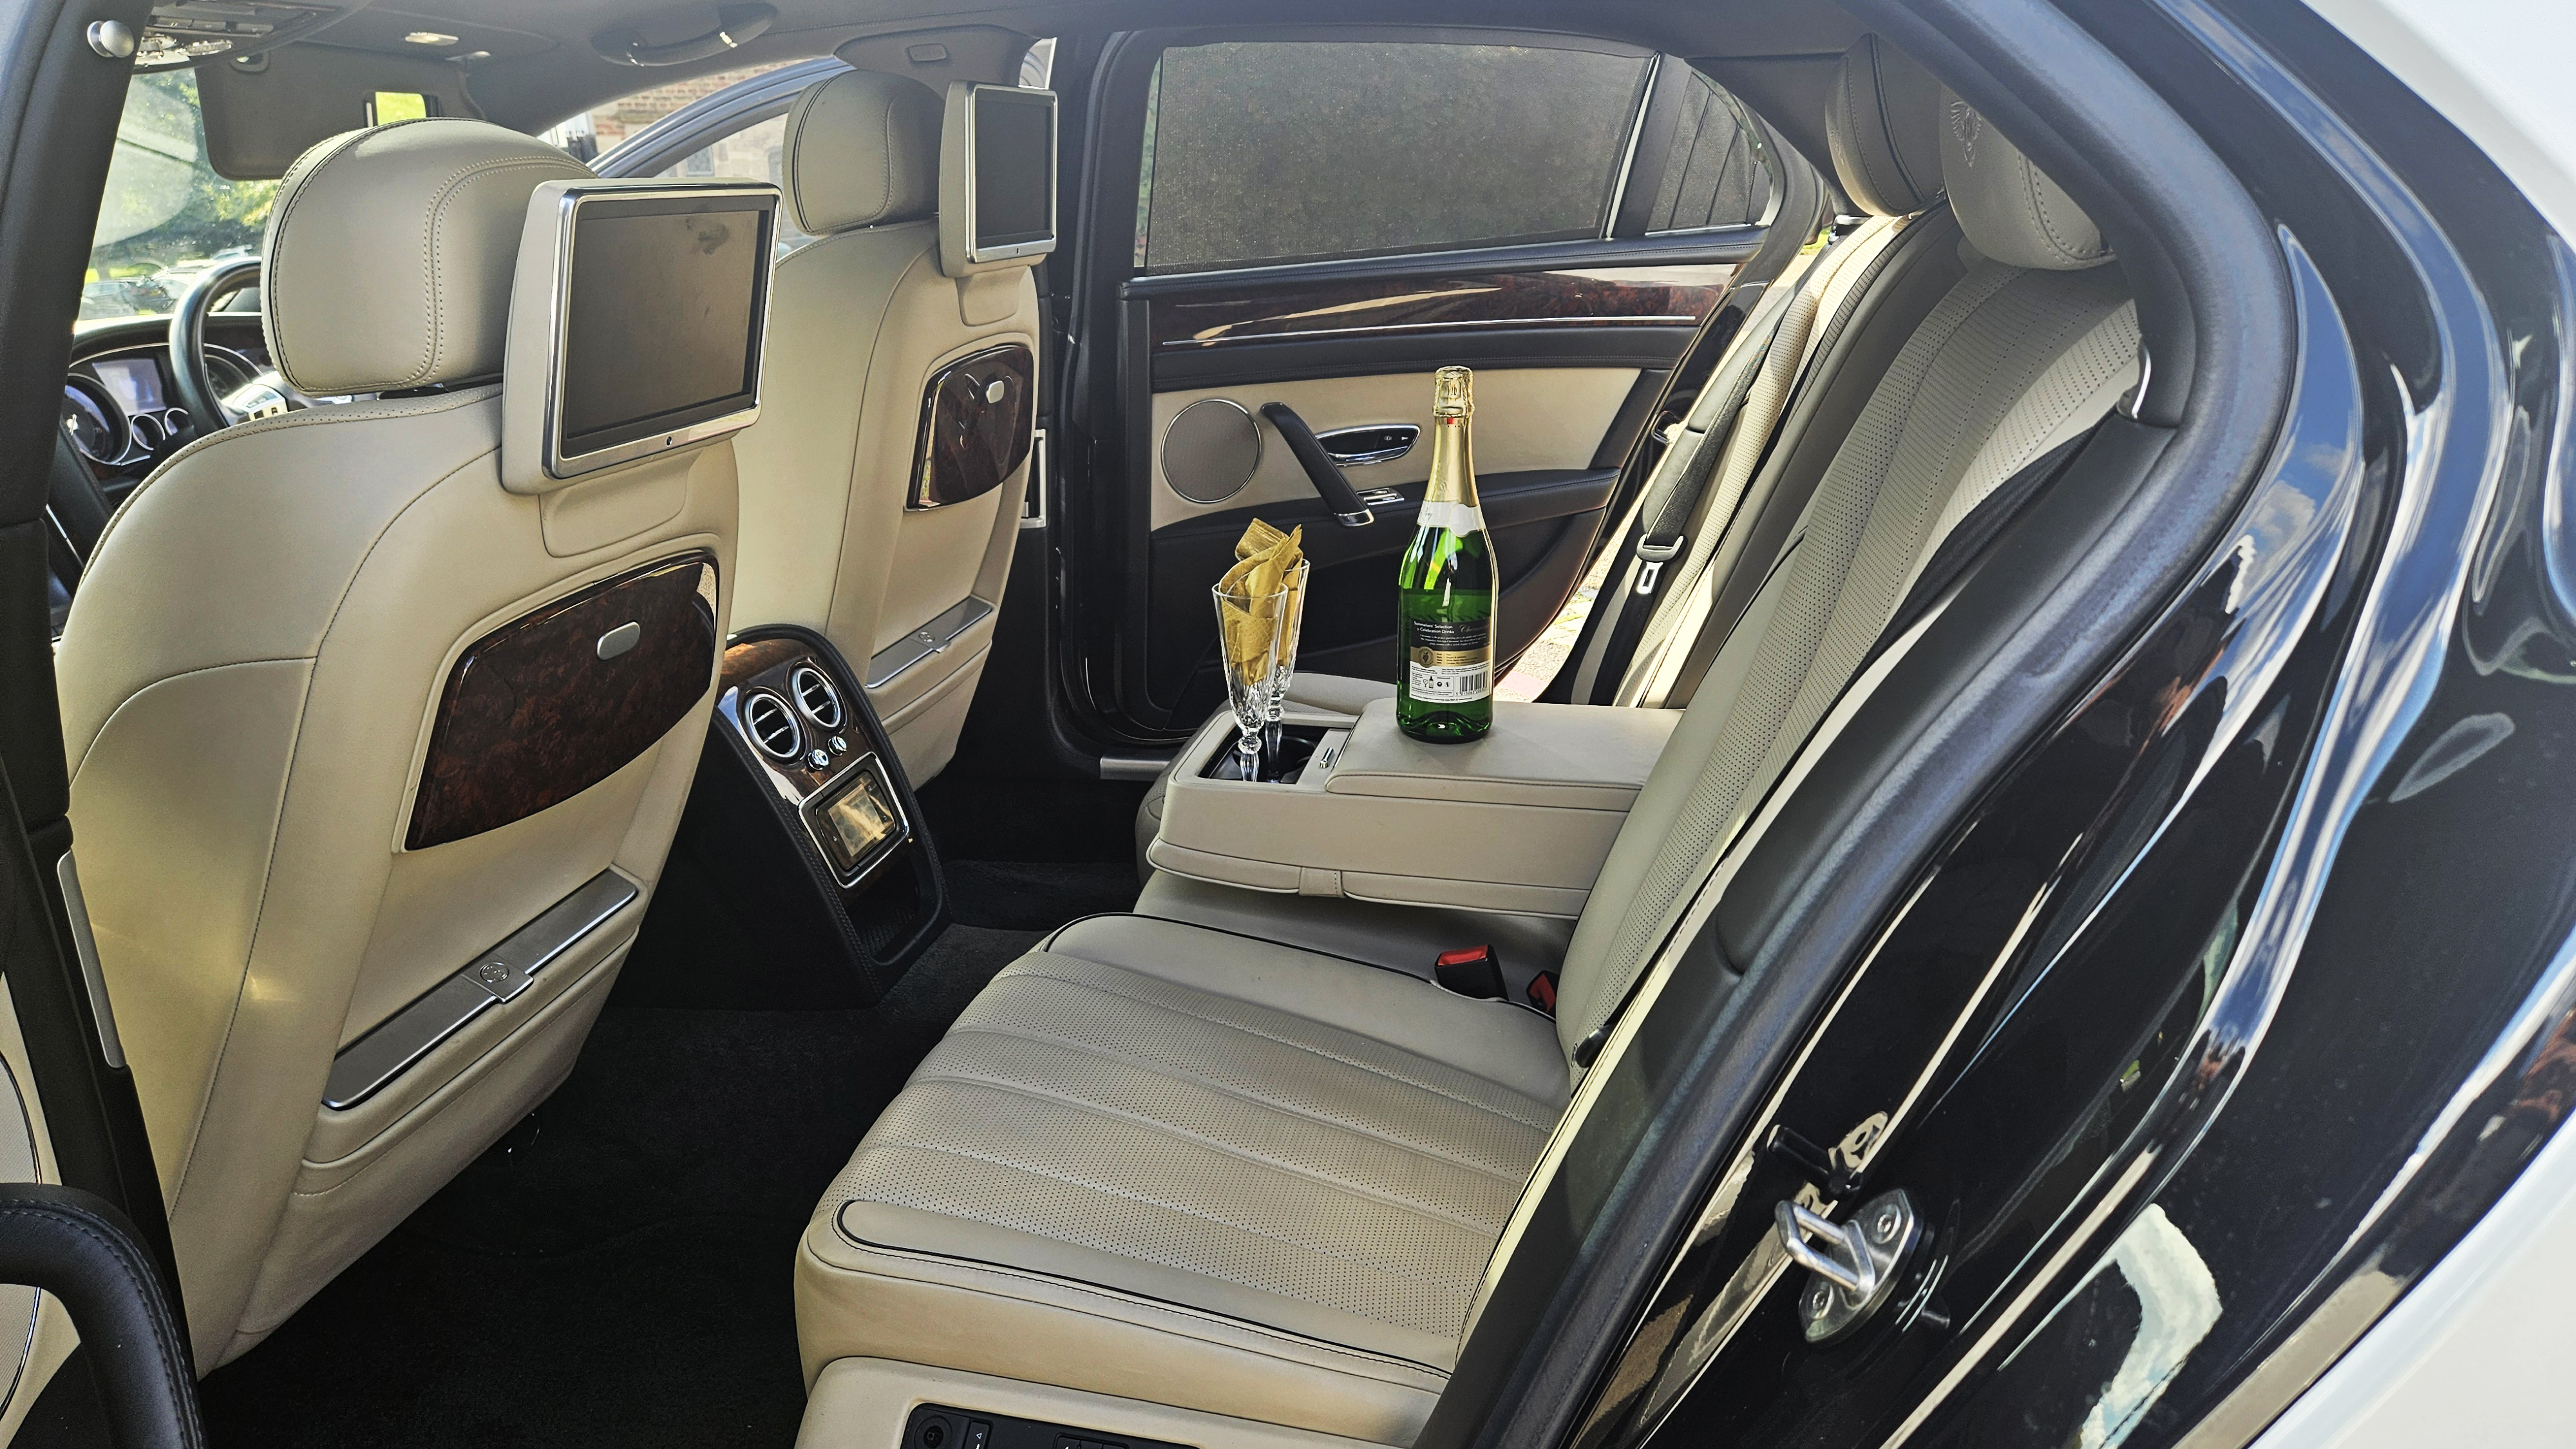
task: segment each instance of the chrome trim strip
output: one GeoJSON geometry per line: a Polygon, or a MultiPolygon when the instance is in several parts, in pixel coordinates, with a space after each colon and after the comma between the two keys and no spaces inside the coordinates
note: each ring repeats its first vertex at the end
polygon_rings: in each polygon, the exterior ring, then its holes
{"type": "Polygon", "coordinates": [[[1398,460],[1407,455],[1419,441],[1420,426],[1410,423],[1352,425],[1321,434],[1317,440],[1337,465],[1344,467],[1367,466],[1398,460]],[[1358,435],[1400,432],[1404,434],[1404,441],[1399,445],[1346,450],[1336,446],[1336,440],[1346,440],[1358,435]]]}
{"type": "Polygon", "coordinates": [[[885,686],[915,664],[946,649],[966,631],[994,612],[995,606],[971,594],[964,601],[942,613],[900,641],[871,657],[865,687],[872,690],[885,686]]]}
{"type": "Polygon", "coordinates": [[[73,853],[68,850],[57,861],[57,873],[85,988],[92,1008],[104,1060],[109,1067],[122,1070],[127,1065],[115,1021],[92,926],[77,875],[73,853]]]}
{"type": "Polygon", "coordinates": [[[1600,224],[1600,238],[1604,241],[1612,241],[1618,217],[1629,187],[1642,136],[1659,80],[1662,55],[1658,53],[1648,57],[1645,75],[1624,147],[1617,181],[1600,224]]]}
{"type": "Polygon", "coordinates": [[[358,1105],[490,1007],[516,998],[532,984],[538,973],[641,895],[639,886],[613,870],[605,870],[489,951],[342,1050],[336,1057],[321,1104],[342,1111],[358,1105]]]}
{"type": "Polygon", "coordinates": [[[1534,317],[1382,324],[1260,333],[1234,337],[1169,339],[1159,345],[1166,350],[1204,350],[1319,338],[1397,333],[1430,334],[1516,328],[1559,330],[1631,328],[1649,326],[1696,326],[1700,320],[1689,315],[1656,315],[1578,318],[1534,317]]]}

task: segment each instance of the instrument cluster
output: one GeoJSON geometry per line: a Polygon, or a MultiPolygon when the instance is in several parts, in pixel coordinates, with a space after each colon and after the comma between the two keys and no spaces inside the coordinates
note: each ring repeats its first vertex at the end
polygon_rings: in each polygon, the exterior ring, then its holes
{"type": "MultiPolygon", "coordinates": [[[[65,376],[60,422],[80,456],[103,473],[149,465],[192,434],[190,414],[175,403],[166,348],[147,346],[106,353],[78,362],[65,376]]],[[[210,344],[206,349],[208,368],[220,395],[227,395],[259,376],[261,365],[245,354],[210,344]]]]}

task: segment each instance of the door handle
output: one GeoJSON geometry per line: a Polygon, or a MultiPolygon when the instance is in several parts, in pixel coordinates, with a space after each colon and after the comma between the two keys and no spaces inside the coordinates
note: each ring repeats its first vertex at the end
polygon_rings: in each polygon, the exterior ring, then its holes
{"type": "Polygon", "coordinates": [[[1261,413],[1281,435],[1338,524],[1347,528],[1365,527],[1374,521],[1374,516],[1308,425],[1287,404],[1275,401],[1262,405],[1261,413]]]}

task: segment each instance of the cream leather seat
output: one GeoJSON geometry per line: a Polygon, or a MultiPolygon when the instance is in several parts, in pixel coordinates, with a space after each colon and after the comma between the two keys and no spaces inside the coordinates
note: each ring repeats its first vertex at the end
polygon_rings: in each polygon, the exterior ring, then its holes
{"type": "MultiPolygon", "coordinates": [[[[733,457],[723,440],[526,494],[503,485],[504,423],[504,393],[542,384],[547,357],[504,356],[521,231],[539,183],[590,175],[555,148],[477,120],[422,120],[339,136],[306,153],[281,184],[264,250],[266,335],[277,366],[307,395],[385,394],[241,424],[187,446],[135,491],[98,543],[57,656],[81,882],[168,1203],[198,1367],[210,1370],[256,1343],[545,1096],[567,1073],[630,944],[671,839],[707,727],[736,517],[733,457]],[[489,749],[462,759],[436,745],[448,693],[473,685],[468,659],[568,664],[568,689],[635,685],[678,718],[613,756],[502,706],[502,724],[544,750],[489,749]],[[346,1092],[334,1058],[429,993],[453,989],[503,941],[585,888],[600,922],[516,990],[366,1093],[346,1092]],[[517,625],[580,627],[572,597],[629,599],[594,587],[654,565],[652,625],[616,660],[584,634],[555,654],[509,654],[494,638],[517,625]]],[[[542,679],[503,674],[542,703],[542,679]]]]}
{"type": "Polygon", "coordinates": [[[1027,263],[943,274],[937,197],[943,116],[940,98],[910,78],[852,70],[803,91],[785,121],[782,177],[797,225],[818,238],[780,262],[774,276],[761,421],[737,439],[743,493],[739,617],[747,624],[794,623],[822,631],[857,671],[914,784],[925,783],[948,763],[985,661],[1017,533],[1026,465],[980,496],[927,508],[908,506],[927,388],[949,365],[1011,345],[1036,351],[1039,310],[1027,263]],[[896,669],[924,629],[940,636],[940,648],[896,669]]]}
{"type": "Polygon", "coordinates": [[[1130,916],[1076,922],[995,979],[876,1124],[812,1219],[798,1258],[799,1337],[820,1414],[835,1433],[880,1432],[853,1385],[911,1373],[927,1398],[959,1370],[1396,1444],[1413,1441],[1454,1364],[1471,1298],[1590,1035],[1610,1018],[1721,851],[1824,716],[1950,529],[2026,463],[2096,422],[2135,379],[2137,328],[2120,279],[2089,220],[1975,113],[1953,103],[1961,131],[1942,142],[1943,165],[1975,258],[1903,344],[1835,452],[1759,597],[1735,625],[1623,826],[1567,945],[1553,1023],[1517,1006],[1449,994],[1414,977],[1262,938],[1247,914],[1231,927],[1130,916]],[[834,1376],[839,1359],[878,1360],[834,1376]]]}

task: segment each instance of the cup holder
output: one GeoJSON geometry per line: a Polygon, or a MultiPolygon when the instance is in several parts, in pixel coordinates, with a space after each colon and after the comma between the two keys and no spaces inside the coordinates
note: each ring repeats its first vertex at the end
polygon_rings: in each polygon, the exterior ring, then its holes
{"type": "MultiPolygon", "coordinates": [[[[1259,783],[1296,784],[1331,730],[1324,726],[1303,724],[1273,724],[1263,731],[1263,746],[1255,771],[1248,778],[1259,783]]],[[[1233,731],[1227,730],[1216,755],[1199,773],[1203,779],[1247,780],[1233,731]]]]}

